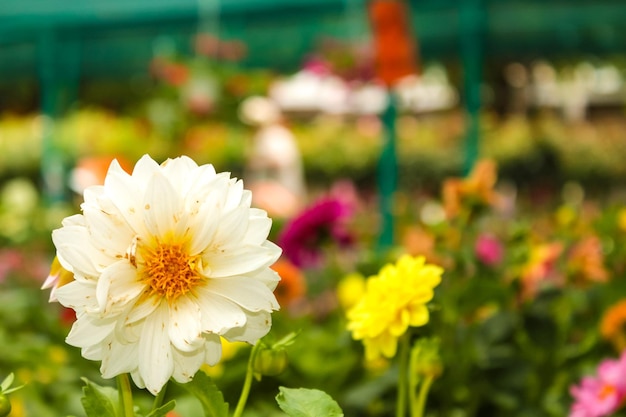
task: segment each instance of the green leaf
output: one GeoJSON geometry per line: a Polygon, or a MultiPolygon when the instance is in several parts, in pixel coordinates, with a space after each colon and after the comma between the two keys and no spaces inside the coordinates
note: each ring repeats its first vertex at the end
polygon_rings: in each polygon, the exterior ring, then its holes
{"type": "Polygon", "coordinates": [[[14,374],[12,373],[10,373],[2,382],[0,385],[0,392],[4,392],[10,387],[13,382],[14,378],[14,374]]]}
{"type": "Polygon", "coordinates": [[[204,411],[205,417],[228,417],[228,404],[224,400],[223,394],[219,390],[213,381],[203,371],[197,372],[192,381],[185,384],[179,384],[198,399],[201,403],[202,407],[204,411]]]}
{"type": "Polygon", "coordinates": [[[175,400],[171,400],[157,409],[151,411],[146,417],[165,417],[169,411],[171,411],[175,408],[176,402],[175,400]]]}
{"type": "Polygon", "coordinates": [[[89,381],[85,378],[82,378],[86,385],[83,388],[83,397],[81,398],[81,402],[86,413],[87,417],[112,417],[117,416],[115,404],[115,400],[117,397],[117,392],[115,389],[108,387],[102,387],[89,381]]]}
{"type": "Polygon", "coordinates": [[[279,387],[280,392],[276,397],[279,406],[289,417],[344,417],[343,412],[337,403],[325,392],[313,389],[292,389],[283,387],[279,387]]]}

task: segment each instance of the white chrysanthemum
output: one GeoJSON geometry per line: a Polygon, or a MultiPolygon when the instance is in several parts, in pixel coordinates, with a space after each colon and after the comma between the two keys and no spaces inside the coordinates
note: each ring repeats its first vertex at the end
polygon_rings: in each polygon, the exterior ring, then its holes
{"type": "Polygon", "coordinates": [[[273,294],[279,278],[270,267],[280,255],[280,248],[267,240],[272,222],[264,211],[250,207],[252,194],[243,188],[242,181],[231,178],[229,173],[216,173],[211,165],[199,166],[187,157],[173,158],[160,165],[146,155],[137,162],[132,175],[125,173],[116,161],[111,164],[104,185],[85,189],[82,213],[65,219],[61,228],[54,231],[52,237],[62,266],[74,274],[74,281],[57,289],[56,296],[61,304],[76,310],[77,318],[67,338],[67,343],[81,348],[84,358],[101,361],[102,376],[108,378],[124,373],[130,373],[136,385],[157,394],[170,377],[180,382],[188,382],[202,365],[218,363],[221,355],[220,335],[229,340],[253,343],[269,331],[271,324],[271,311],[280,308],[273,294]]]}

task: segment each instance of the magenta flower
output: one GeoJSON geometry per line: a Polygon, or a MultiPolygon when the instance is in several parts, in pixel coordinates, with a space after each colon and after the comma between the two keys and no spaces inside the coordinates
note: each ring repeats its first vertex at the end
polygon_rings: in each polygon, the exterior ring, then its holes
{"type": "Polygon", "coordinates": [[[623,405],[626,398],[626,351],[624,351],[618,360],[608,359],[603,361],[598,367],[597,376],[590,376],[584,377],[579,385],[575,385],[571,387],[570,392],[574,398],[574,402],[571,407],[569,417],[597,417],[608,416],[615,412],[623,405]]]}
{"type": "Polygon", "coordinates": [[[307,208],[286,225],[279,236],[278,243],[283,249],[283,254],[295,265],[300,267],[318,266],[323,259],[323,248],[329,244],[335,244],[341,247],[346,247],[352,244],[354,239],[347,227],[346,221],[353,212],[352,205],[341,199],[329,197],[320,200],[307,208]]]}
{"type": "Polygon", "coordinates": [[[487,234],[482,234],[477,239],[475,243],[475,253],[478,260],[488,266],[494,266],[498,264],[502,261],[504,249],[502,243],[494,236],[487,234]]]}

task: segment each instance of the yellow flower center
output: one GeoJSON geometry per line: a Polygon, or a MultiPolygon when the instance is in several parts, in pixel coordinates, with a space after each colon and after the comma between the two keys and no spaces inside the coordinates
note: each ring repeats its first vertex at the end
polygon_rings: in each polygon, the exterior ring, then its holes
{"type": "Polygon", "coordinates": [[[164,297],[169,301],[175,300],[180,296],[185,294],[201,283],[204,278],[198,272],[199,255],[191,256],[188,254],[184,245],[179,243],[157,242],[156,245],[141,247],[142,263],[141,261],[143,280],[148,284],[151,289],[150,295],[154,294],[158,294],[164,297]]]}

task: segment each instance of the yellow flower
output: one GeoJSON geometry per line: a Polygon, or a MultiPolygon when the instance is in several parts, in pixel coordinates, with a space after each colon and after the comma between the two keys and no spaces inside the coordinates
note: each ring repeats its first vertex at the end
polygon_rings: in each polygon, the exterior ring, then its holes
{"type": "Polygon", "coordinates": [[[617,222],[618,226],[621,231],[626,232],[626,208],[621,208],[623,209],[620,209],[617,215],[617,222]]]}
{"type": "Polygon", "coordinates": [[[340,304],[346,310],[357,304],[360,300],[365,291],[365,278],[359,273],[355,272],[347,275],[338,283],[337,290],[337,297],[340,304]]]}
{"type": "Polygon", "coordinates": [[[402,336],[410,326],[423,326],[429,322],[429,312],[426,305],[433,297],[435,288],[440,282],[443,269],[438,266],[425,263],[425,258],[421,256],[415,257],[404,255],[394,264],[385,265],[380,271],[378,275],[368,279],[365,293],[361,301],[347,312],[348,323],[347,327],[355,340],[362,340],[365,347],[366,360],[374,360],[382,356],[392,358],[396,354],[398,338],[402,336]]]}

